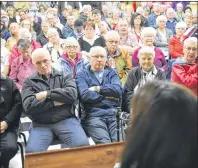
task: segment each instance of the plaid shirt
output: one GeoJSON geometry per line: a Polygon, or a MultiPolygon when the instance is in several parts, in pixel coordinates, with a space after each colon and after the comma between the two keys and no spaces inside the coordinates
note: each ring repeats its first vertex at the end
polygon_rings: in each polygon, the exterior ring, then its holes
{"type": "Polygon", "coordinates": [[[134,34],[130,33],[129,32],[127,37],[124,37],[120,36],[120,45],[125,45],[133,47],[138,45],[138,43],[137,39],[134,34]]]}

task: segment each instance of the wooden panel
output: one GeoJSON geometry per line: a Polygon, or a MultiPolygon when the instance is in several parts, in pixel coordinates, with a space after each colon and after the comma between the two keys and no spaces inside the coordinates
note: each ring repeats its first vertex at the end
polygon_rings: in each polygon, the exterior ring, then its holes
{"type": "Polygon", "coordinates": [[[25,168],[113,168],[115,164],[120,162],[122,154],[124,147],[124,142],[117,142],[119,143],[115,143],[99,145],[83,147],[67,149],[56,150],[43,152],[39,153],[26,154],[25,157],[25,168]]]}

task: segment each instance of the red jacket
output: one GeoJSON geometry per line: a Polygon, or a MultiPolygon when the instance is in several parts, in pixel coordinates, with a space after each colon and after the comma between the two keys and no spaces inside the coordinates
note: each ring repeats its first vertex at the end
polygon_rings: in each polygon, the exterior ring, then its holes
{"type": "Polygon", "coordinates": [[[176,37],[176,35],[171,38],[173,39],[170,39],[168,45],[171,58],[171,59],[175,59],[179,57],[182,57],[184,53],[183,52],[183,43],[186,38],[188,38],[188,36],[184,36],[184,38],[182,42],[176,37]]]}
{"type": "Polygon", "coordinates": [[[197,95],[198,95],[197,91],[198,85],[197,87],[198,83],[197,69],[197,67],[198,69],[197,64],[174,64],[172,68],[171,79],[171,81],[181,84],[189,88],[197,95]]]}
{"type": "MultiPolygon", "coordinates": [[[[21,54],[18,49],[16,44],[15,44],[12,49],[11,55],[10,55],[9,59],[9,63],[10,69],[12,64],[12,63],[15,58],[20,56],[21,54]]],[[[40,43],[37,42],[33,40],[31,42],[32,47],[32,51],[33,51],[38,48],[42,48],[42,45],[41,47],[40,43]]]]}

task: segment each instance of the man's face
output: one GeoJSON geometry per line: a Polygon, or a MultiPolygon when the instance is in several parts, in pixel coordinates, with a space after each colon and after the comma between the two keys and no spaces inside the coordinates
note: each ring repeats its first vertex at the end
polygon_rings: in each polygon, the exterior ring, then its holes
{"type": "Polygon", "coordinates": [[[107,6],[103,6],[102,8],[102,12],[105,14],[108,14],[109,10],[107,6]]]}
{"type": "Polygon", "coordinates": [[[85,29],[85,35],[86,37],[91,39],[92,38],[94,37],[95,32],[94,28],[90,26],[86,26],[85,29]]]}
{"type": "Polygon", "coordinates": [[[27,48],[18,48],[19,52],[20,52],[22,57],[25,59],[27,59],[31,57],[32,49],[31,45],[27,48]]]}
{"type": "Polygon", "coordinates": [[[77,26],[79,27],[74,27],[74,30],[77,35],[82,35],[84,33],[84,29],[83,26],[77,26]]]}
{"type": "Polygon", "coordinates": [[[106,24],[103,22],[101,22],[98,27],[101,33],[102,32],[103,32],[107,30],[107,24],[106,24]]]}
{"type": "Polygon", "coordinates": [[[160,12],[160,4],[158,3],[153,3],[153,11],[156,12],[160,12]]]}
{"type": "Polygon", "coordinates": [[[47,20],[51,26],[52,25],[54,24],[55,17],[51,14],[50,14],[47,16],[47,20]]]}
{"type": "Polygon", "coordinates": [[[67,18],[67,22],[69,26],[73,26],[74,24],[75,19],[74,16],[68,16],[67,18]]]}
{"type": "Polygon", "coordinates": [[[149,33],[149,31],[147,34],[146,32],[142,38],[143,40],[143,44],[146,46],[153,46],[154,41],[155,37],[153,33],[149,33]]]}
{"type": "Polygon", "coordinates": [[[68,16],[68,12],[65,8],[62,12],[62,15],[66,18],[68,16]]]}
{"type": "Polygon", "coordinates": [[[103,70],[106,64],[107,59],[105,54],[101,51],[95,51],[91,53],[90,54],[90,59],[91,69],[98,71],[103,70]]]}
{"type": "Polygon", "coordinates": [[[140,67],[145,71],[148,72],[150,71],[153,65],[154,61],[154,57],[150,54],[141,54],[139,58],[140,67]]]}
{"type": "Polygon", "coordinates": [[[126,20],[120,20],[118,24],[118,30],[120,34],[128,34],[128,24],[126,20]]]}
{"type": "Polygon", "coordinates": [[[51,73],[51,60],[50,56],[43,53],[39,53],[41,54],[36,55],[32,61],[35,67],[35,68],[39,74],[43,75],[47,75],[51,73]]]}
{"type": "Polygon", "coordinates": [[[173,19],[175,16],[174,10],[170,10],[168,9],[166,14],[168,19],[173,19]]]}
{"type": "Polygon", "coordinates": [[[193,63],[195,60],[197,56],[197,43],[192,41],[189,41],[189,42],[186,46],[185,45],[183,50],[184,54],[184,59],[186,62],[193,63]]]}
{"type": "Polygon", "coordinates": [[[177,6],[177,10],[180,14],[181,12],[182,14],[183,8],[182,4],[181,4],[177,6]]]}
{"type": "Polygon", "coordinates": [[[49,41],[53,44],[56,44],[59,40],[59,34],[57,33],[52,33],[49,35],[48,36],[49,41]]]}
{"type": "Polygon", "coordinates": [[[42,23],[42,30],[44,33],[48,33],[47,32],[49,28],[49,25],[44,23],[43,25],[42,23]]]}
{"type": "Polygon", "coordinates": [[[112,34],[110,35],[109,35],[107,40],[106,43],[107,48],[110,53],[114,53],[118,48],[120,40],[120,37],[116,35],[112,34]]]}
{"type": "Polygon", "coordinates": [[[89,9],[88,8],[84,8],[83,11],[83,13],[86,17],[88,15],[89,11],[89,9]]]}

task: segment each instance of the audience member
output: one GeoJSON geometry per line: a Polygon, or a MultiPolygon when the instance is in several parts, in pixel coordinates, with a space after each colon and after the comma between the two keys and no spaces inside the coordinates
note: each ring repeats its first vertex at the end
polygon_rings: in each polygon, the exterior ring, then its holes
{"type": "Polygon", "coordinates": [[[189,37],[193,36],[198,37],[194,35],[196,34],[194,33],[197,33],[197,26],[194,26],[193,23],[193,14],[191,13],[185,13],[184,16],[184,22],[186,23],[187,27],[185,32],[184,35],[189,37]]]}
{"type": "Polygon", "coordinates": [[[58,58],[63,54],[64,48],[64,39],[61,39],[59,36],[58,31],[54,28],[50,28],[49,30],[48,28],[47,36],[49,40],[49,42],[42,47],[46,49],[49,51],[51,57],[52,63],[52,67],[58,70],[61,70],[60,65],[58,62],[58,58]]]}
{"type": "Polygon", "coordinates": [[[49,38],[48,40],[47,34],[49,27],[50,27],[48,22],[44,21],[43,20],[41,27],[42,27],[42,31],[37,37],[36,41],[42,45],[40,46],[43,46],[49,42],[49,38]]]}
{"type": "Polygon", "coordinates": [[[105,65],[107,60],[106,55],[107,55],[106,51],[103,47],[97,46],[93,46],[90,51],[90,65],[88,67],[77,74],[76,81],[79,93],[81,103],[83,107],[82,118],[81,122],[84,129],[88,136],[92,138],[96,144],[116,142],[117,141],[116,126],[116,108],[120,106],[120,102],[122,94],[122,90],[120,81],[118,76],[115,70],[105,65]]]}
{"type": "Polygon", "coordinates": [[[82,37],[83,37],[84,33],[84,25],[82,20],[80,19],[76,19],[74,22],[74,31],[69,34],[68,37],[73,37],[77,39],[77,40],[82,37]]]}
{"type": "MultiPolygon", "coordinates": [[[[142,32],[143,47],[144,46],[148,46],[154,48],[155,53],[154,64],[156,67],[160,68],[166,73],[168,71],[168,67],[167,63],[165,59],[165,57],[161,49],[154,46],[154,43],[156,35],[156,30],[154,28],[150,27],[146,27],[142,32]]],[[[132,57],[132,63],[133,67],[139,66],[139,64],[138,53],[141,48],[140,46],[138,49],[136,49],[132,57]]]]}
{"type": "Polygon", "coordinates": [[[8,29],[5,25],[5,23],[2,19],[1,22],[1,38],[7,41],[9,37],[10,39],[11,35],[8,29]]]}
{"type": "Polygon", "coordinates": [[[169,60],[169,56],[170,56],[168,48],[168,42],[173,36],[173,34],[171,30],[167,28],[166,29],[166,25],[167,19],[165,15],[161,15],[157,17],[156,22],[158,28],[156,30],[156,35],[154,43],[155,46],[161,49],[164,55],[166,60],[169,60]]]}
{"type": "Polygon", "coordinates": [[[104,21],[101,21],[99,25],[98,24],[98,28],[100,32],[100,34],[98,34],[105,38],[106,35],[109,30],[108,24],[104,21]]]}
{"type": "Polygon", "coordinates": [[[29,77],[31,75],[35,72],[35,69],[32,63],[31,56],[32,51],[31,42],[27,39],[19,39],[17,43],[17,47],[19,52],[21,55],[20,57],[17,57],[13,60],[10,73],[9,76],[15,83],[17,86],[20,91],[22,88],[23,83],[25,78],[29,77]]]}
{"type": "Polygon", "coordinates": [[[65,30],[66,29],[63,35],[65,39],[70,36],[70,34],[74,33],[74,27],[75,17],[72,15],[68,15],[67,18],[67,22],[65,26],[65,30]]]}
{"type": "Polygon", "coordinates": [[[107,21],[110,25],[112,30],[117,30],[117,27],[118,21],[120,17],[120,13],[119,9],[112,9],[112,18],[108,18],[107,21]]]}
{"type": "Polygon", "coordinates": [[[150,81],[157,80],[164,80],[166,79],[165,74],[163,71],[154,65],[155,52],[153,48],[151,47],[143,47],[139,50],[138,54],[139,62],[140,66],[133,68],[129,73],[126,82],[124,86],[124,105],[125,109],[124,110],[129,113],[130,113],[130,109],[131,103],[130,105],[133,96],[137,91],[139,88],[145,84],[150,81]]]}
{"type": "Polygon", "coordinates": [[[0,65],[1,69],[1,73],[2,73],[6,76],[8,76],[9,72],[9,59],[10,53],[8,49],[4,46],[3,45],[1,42],[1,57],[0,58],[1,58],[0,62],[2,63],[0,65]]]}
{"type": "Polygon", "coordinates": [[[183,57],[177,58],[173,64],[171,76],[171,81],[181,84],[189,88],[197,95],[198,95],[197,91],[198,87],[197,67],[197,61],[196,63],[197,53],[197,47],[198,43],[197,42],[197,38],[193,37],[189,37],[191,38],[187,38],[184,42],[183,55],[183,57]]]}
{"type": "Polygon", "coordinates": [[[16,23],[17,22],[15,14],[16,11],[14,7],[12,6],[8,6],[6,9],[7,15],[9,18],[9,26],[10,24],[15,22],[16,23]]]}
{"type": "Polygon", "coordinates": [[[178,22],[176,25],[176,35],[175,35],[170,39],[168,44],[170,56],[171,56],[171,59],[175,59],[175,58],[183,56],[183,44],[184,40],[188,37],[184,35],[184,34],[186,30],[186,26],[185,22],[178,22]]]}
{"type": "Polygon", "coordinates": [[[31,38],[32,40],[36,40],[37,34],[36,33],[33,29],[33,24],[32,26],[31,21],[27,20],[23,20],[20,25],[21,25],[21,28],[25,28],[29,30],[32,36],[31,38]]]}
{"type": "Polygon", "coordinates": [[[178,3],[176,6],[176,10],[175,17],[177,20],[177,22],[183,22],[184,20],[184,15],[183,8],[183,4],[182,3],[178,3]]]}
{"type": "Polygon", "coordinates": [[[171,31],[172,29],[172,32],[175,36],[176,33],[175,28],[175,24],[176,26],[177,21],[175,17],[175,12],[173,8],[168,8],[166,12],[167,21],[166,24],[166,28],[170,29],[171,31]]]}
{"type": "Polygon", "coordinates": [[[154,82],[145,84],[133,97],[131,109],[131,125],[128,131],[128,135],[122,159],[121,168],[131,168],[135,167],[142,168],[169,168],[173,167],[184,168],[195,168],[198,166],[197,161],[197,112],[197,98],[191,94],[189,90],[178,85],[162,81],[152,81],[154,82]]]}
{"type": "Polygon", "coordinates": [[[37,72],[24,80],[22,91],[22,97],[25,114],[31,118],[33,124],[27,144],[26,149],[26,153],[39,152],[47,150],[50,145],[55,139],[59,139],[62,143],[67,145],[69,147],[73,147],[89,145],[88,139],[78,120],[77,119],[74,114],[74,107],[77,96],[76,84],[71,74],[63,74],[51,67],[51,57],[49,52],[45,48],[41,48],[36,50],[32,54],[32,61],[35,67],[37,72]]]}
{"type": "Polygon", "coordinates": [[[1,108],[0,117],[0,145],[0,154],[1,152],[0,159],[0,167],[4,168],[8,168],[10,160],[14,157],[18,150],[17,141],[18,137],[17,134],[17,130],[19,126],[19,123],[22,110],[22,105],[21,96],[19,91],[15,84],[12,80],[1,73],[0,76],[1,89],[0,100],[0,110],[1,108]]]}

